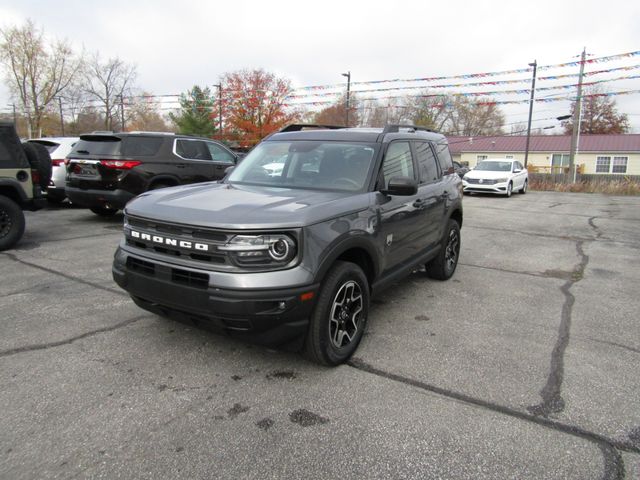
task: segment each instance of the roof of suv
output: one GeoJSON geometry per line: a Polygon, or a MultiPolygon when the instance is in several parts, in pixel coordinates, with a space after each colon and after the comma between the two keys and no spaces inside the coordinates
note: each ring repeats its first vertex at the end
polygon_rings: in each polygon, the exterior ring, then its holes
{"type": "Polygon", "coordinates": [[[418,139],[437,141],[443,140],[445,137],[441,134],[429,130],[424,127],[409,125],[394,125],[386,125],[385,128],[356,128],[334,127],[307,125],[294,125],[287,127],[265,139],[266,141],[285,140],[346,141],[369,142],[374,143],[392,139],[418,139]]]}

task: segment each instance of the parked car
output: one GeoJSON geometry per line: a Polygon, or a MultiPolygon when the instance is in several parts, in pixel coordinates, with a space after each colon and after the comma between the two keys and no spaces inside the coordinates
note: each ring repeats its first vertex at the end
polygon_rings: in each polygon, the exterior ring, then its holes
{"type": "Polygon", "coordinates": [[[46,204],[46,200],[42,192],[49,182],[51,174],[51,160],[46,148],[40,145],[27,143],[21,144],[13,123],[0,122],[0,251],[12,248],[21,238],[25,229],[25,219],[23,210],[34,211],[40,209],[46,204]]]}
{"type": "Polygon", "coordinates": [[[157,314],[239,335],[256,342],[302,348],[310,360],[333,366],[347,360],[357,348],[366,327],[371,296],[423,265],[431,278],[447,281],[455,272],[461,246],[462,207],[461,181],[454,171],[446,138],[423,127],[389,124],[383,129],[342,128],[305,130],[306,125],[292,125],[260,142],[221,183],[170,188],[141,195],[125,207],[124,237],[113,259],[113,278],[127,292],[138,306],[157,314]],[[282,157],[282,170],[263,168],[282,157]]]}
{"type": "Polygon", "coordinates": [[[66,197],[65,190],[66,168],[65,159],[79,139],[79,137],[48,137],[27,140],[30,143],[34,143],[44,146],[48,151],[51,158],[52,172],[50,181],[46,191],[47,200],[52,203],[61,203],[66,197]]]}
{"type": "Polygon", "coordinates": [[[463,180],[463,192],[466,194],[475,193],[491,193],[500,194],[510,197],[513,191],[517,191],[522,194],[526,193],[528,186],[528,172],[519,161],[510,159],[487,159],[478,163],[476,167],[464,175],[463,180]]]}
{"type": "Polygon", "coordinates": [[[219,180],[223,178],[228,167],[236,164],[240,156],[218,142],[209,139],[177,134],[146,132],[115,133],[97,132],[92,134],[82,135],[67,159],[66,194],[73,203],[90,208],[96,215],[111,216],[124,207],[131,199],[144,192],[171,186],[219,180]]]}
{"type": "Polygon", "coordinates": [[[453,165],[456,173],[458,174],[460,178],[463,178],[465,174],[469,172],[470,170],[467,166],[460,163],[456,161],[453,161],[453,165]]]}

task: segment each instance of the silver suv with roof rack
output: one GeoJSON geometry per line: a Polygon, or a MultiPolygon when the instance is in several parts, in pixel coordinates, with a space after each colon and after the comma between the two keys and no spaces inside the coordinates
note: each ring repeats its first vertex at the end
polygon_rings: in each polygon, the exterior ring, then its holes
{"type": "Polygon", "coordinates": [[[346,361],[358,347],[367,323],[372,295],[423,265],[430,277],[444,281],[454,274],[459,257],[463,216],[461,180],[454,170],[445,136],[415,125],[388,125],[383,129],[366,129],[311,125],[292,125],[264,139],[221,182],[170,188],[142,194],[125,207],[124,236],[114,258],[113,277],[140,307],[155,313],[266,344],[301,348],[311,360],[331,366],[346,361]]]}

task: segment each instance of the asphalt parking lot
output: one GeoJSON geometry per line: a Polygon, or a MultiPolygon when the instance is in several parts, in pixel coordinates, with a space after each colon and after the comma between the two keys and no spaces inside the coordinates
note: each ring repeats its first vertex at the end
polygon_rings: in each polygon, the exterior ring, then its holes
{"type": "Polygon", "coordinates": [[[107,220],[69,206],[27,214],[27,233],[17,248],[0,254],[0,478],[429,478],[606,479],[640,478],[640,221],[640,198],[533,192],[508,199],[488,196],[466,197],[461,262],[452,281],[437,283],[418,271],[374,300],[367,333],[350,364],[332,369],[318,367],[293,354],[247,344],[157,317],[137,308],[111,280],[111,259],[121,234],[122,215],[107,220]]]}

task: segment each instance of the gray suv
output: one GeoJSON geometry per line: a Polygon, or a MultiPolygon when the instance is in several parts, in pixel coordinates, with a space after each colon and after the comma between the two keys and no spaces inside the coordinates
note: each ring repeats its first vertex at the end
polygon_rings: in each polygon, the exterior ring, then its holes
{"type": "Polygon", "coordinates": [[[153,313],[240,335],[260,343],[300,346],[309,358],[325,365],[336,365],[351,357],[362,337],[369,313],[370,298],[385,287],[424,264],[428,276],[445,281],[454,274],[460,252],[462,217],[462,186],[451,159],[446,138],[423,127],[394,125],[379,129],[292,125],[262,141],[220,182],[170,188],[144,193],[128,204],[125,210],[124,237],[114,257],[113,279],[130,294],[137,305],[153,313]]]}

